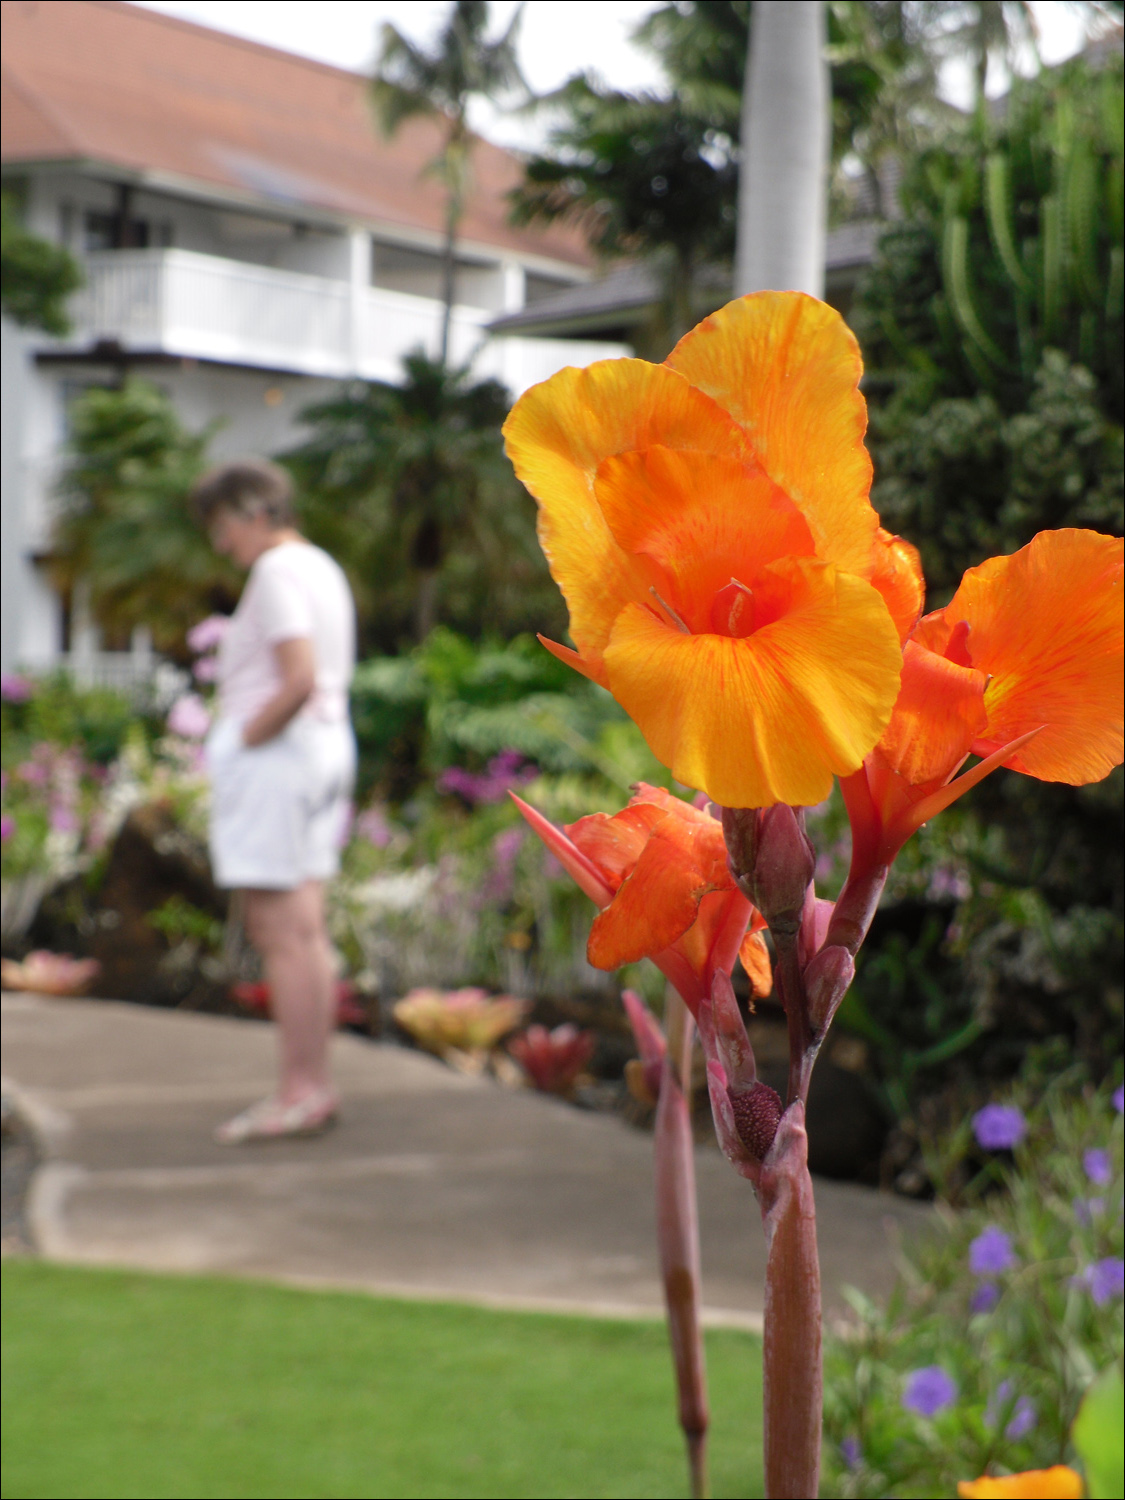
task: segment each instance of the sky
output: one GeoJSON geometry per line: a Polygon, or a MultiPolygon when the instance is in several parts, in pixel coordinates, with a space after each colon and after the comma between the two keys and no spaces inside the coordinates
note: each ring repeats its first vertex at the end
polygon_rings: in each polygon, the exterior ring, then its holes
{"type": "MultiPolygon", "coordinates": [[[[142,0],[143,6],[355,71],[370,72],[375,58],[378,28],[389,19],[414,40],[425,41],[433,34],[446,8],[445,0],[166,0],[142,0]]],[[[657,63],[629,41],[629,34],[641,18],[655,7],[656,0],[527,0],[522,21],[519,50],[525,75],[535,92],[547,92],[581,69],[594,69],[611,86],[625,90],[662,89],[664,81],[657,63]]],[[[1072,54],[1082,43],[1084,27],[1074,7],[1062,0],[1033,0],[1043,62],[1054,63],[1072,54]]],[[[544,125],[523,117],[507,117],[483,103],[472,120],[476,129],[501,144],[527,148],[540,144],[544,125]]],[[[951,67],[943,78],[943,91],[953,103],[966,104],[971,96],[968,69],[951,67]]],[[[493,0],[492,13],[498,31],[515,10],[516,0],[493,0]]],[[[989,92],[1003,85],[994,68],[989,92]]]]}

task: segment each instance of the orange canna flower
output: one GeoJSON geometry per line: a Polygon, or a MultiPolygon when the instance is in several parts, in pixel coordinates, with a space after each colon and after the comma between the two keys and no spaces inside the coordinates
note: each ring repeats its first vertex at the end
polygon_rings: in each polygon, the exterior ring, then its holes
{"type": "Polygon", "coordinates": [[[868,498],[871,468],[863,442],[867,411],[857,387],[862,367],[856,342],[834,309],[801,294],[765,292],[734,301],[683,338],[663,365],[621,359],[563,371],[523,395],[505,425],[506,448],[518,474],[539,503],[540,541],[567,602],[576,650],[545,641],[556,655],[612,691],[675,777],[730,807],[815,803],[828,795],[833,775],[854,772],[888,724],[902,671],[899,643],[918,617],[922,600],[912,548],[882,531],[868,498]]]}
{"type": "Polygon", "coordinates": [[[964,1500],[1080,1500],[1084,1493],[1083,1479],[1076,1471],[1064,1465],[1055,1465],[1048,1469],[1027,1471],[1000,1477],[983,1476],[973,1481],[958,1482],[958,1495],[964,1500]]]}
{"type": "Polygon", "coordinates": [[[1001,764],[1041,779],[1080,785],[1103,778],[1123,758],[1122,607],[1123,541],[1081,529],[1039,533],[1025,548],[967,571],[950,605],[923,618],[904,645],[901,687],[890,723],[861,770],[841,783],[853,825],[854,859],[859,863],[888,863],[910,834],[1001,764]],[[971,751],[984,758],[969,773],[952,779],[971,751]]]}
{"type": "Polygon", "coordinates": [[[741,957],[756,998],[768,995],[772,988],[770,961],[761,933],[765,921],[737,888],[731,875],[721,825],[708,814],[658,788],[641,783],[627,807],[615,815],[596,813],[560,830],[514,794],[510,794],[527,821],[581,887],[601,909],[592,926],[586,955],[593,966],[608,971],[649,956],[661,967],[696,1014],[718,968],[730,972],[736,956],[741,957]]]}

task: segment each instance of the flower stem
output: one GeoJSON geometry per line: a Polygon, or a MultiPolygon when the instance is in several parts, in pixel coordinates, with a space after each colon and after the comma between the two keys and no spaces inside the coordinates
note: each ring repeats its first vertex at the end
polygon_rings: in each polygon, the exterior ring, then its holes
{"type": "Polygon", "coordinates": [[[818,1494],[822,1411],[821,1301],[814,1198],[808,1167],[803,1104],[798,1100],[787,1109],[762,1169],[759,1195],[768,1250],[764,1328],[764,1447],[766,1494],[773,1500],[785,1497],[814,1497],[818,1494]]]}
{"type": "Polygon", "coordinates": [[[657,1235],[678,1398],[678,1411],[686,1442],[693,1500],[704,1500],[709,1494],[707,1464],[707,1431],[709,1423],[701,1316],[701,1275],[698,1218],[690,1110],[690,1089],[693,1024],[681,997],[669,985],[664,1017],[669,1048],[664,1058],[655,1128],[654,1153],[657,1235]]]}

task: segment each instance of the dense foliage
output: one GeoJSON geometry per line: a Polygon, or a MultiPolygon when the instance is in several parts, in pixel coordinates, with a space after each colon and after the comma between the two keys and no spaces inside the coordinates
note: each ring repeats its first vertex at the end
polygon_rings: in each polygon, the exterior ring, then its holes
{"type": "MultiPolygon", "coordinates": [[[[1079,60],[1016,87],[1002,111],[968,122],[962,133],[912,161],[902,187],[905,219],[887,232],[851,316],[865,355],[875,478],[873,499],[886,524],[919,544],[934,607],[948,600],[964,569],[992,554],[1012,552],[1043,528],[1082,526],[1119,534],[1122,527],[1122,222],[1121,67],[1119,58],[1097,73],[1079,60]]],[[[1122,779],[1120,769],[1102,784],[1074,789],[999,773],[924,833],[904,858],[918,866],[907,885],[890,889],[841,1020],[868,1038],[897,1113],[925,1140],[986,1080],[1015,1073],[1033,1050],[1058,1037],[1100,1076],[1120,1051],[1122,1008],[1122,779]]]]}
{"type": "Polygon", "coordinates": [[[185,631],[207,613],[232,608],[238,593],[238,573],[215,554],[188,510],[185,496],[205,465],[210,431],[195,435],[184,428],[170,399],[150,383],[132,377],[117,389],[91,388],[73,403],[70,413],[70,456],[63,480],[63,506],[56,530],[53,569],[60,584],[69,591],[80,579],[89,588],[91,608],[99,624],[120,641],[135,626],[148,626],[158,651],[183,658],[185,631]]]}
{"type": "Polygon", "coordinates": [[[0,200],[0,295],[4,312],[19,324],[61,336],[69,331],[70,325],[66,310],[67,297],[84,283],[81,268],[67,250],[29,232],[23,224],[14,193],[4,192],[0,200]]]}

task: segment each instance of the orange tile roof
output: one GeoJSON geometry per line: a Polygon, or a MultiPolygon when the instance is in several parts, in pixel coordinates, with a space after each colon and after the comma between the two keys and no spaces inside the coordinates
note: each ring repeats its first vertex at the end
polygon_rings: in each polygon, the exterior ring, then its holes
{"type": "MultiPolygon", "coordinates": [[[[3,0],[3,161],[9,163],[51,160],[89,160],[130,173],[160,174],[217,186],[253,198],[321,210],[370,223],[441,233],[444,201],[437,182],[421,174],[438,149],[438,126],[430,120],[411,120],[388,142],[375,129],[362,76],[170,17],[110,0],[3,0]]],[[[520,163],[511,153],[480,140],[474,154],[474,186],[461,227],[463,240],[582,265],[591,261],[580,235],[564,226],[522,231],[507,224],[505,194],[520,178],[520,163]]]]}

